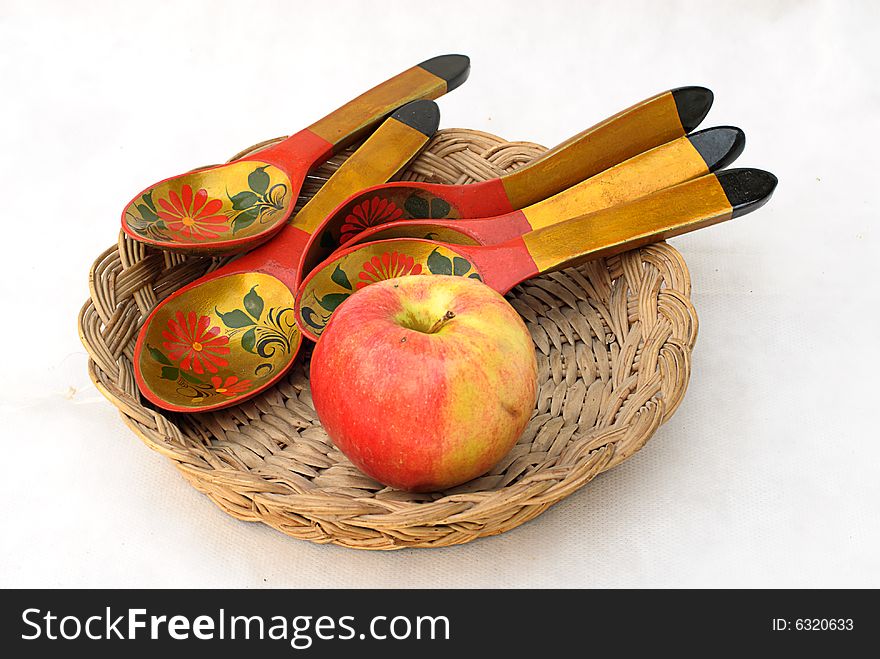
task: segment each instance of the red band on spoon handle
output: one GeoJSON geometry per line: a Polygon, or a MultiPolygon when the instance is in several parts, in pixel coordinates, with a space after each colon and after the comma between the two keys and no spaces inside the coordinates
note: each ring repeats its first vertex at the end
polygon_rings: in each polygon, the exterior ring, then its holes
{"type": "Polygon", "coordinates": [[[316,163],[324,162],[333,155],[333,144],[315,134],[308,129],[304,129],[282,141],[265,149],[251,153],[240,159],[244,161],[260,161],[276,166],[286,172],[305,172],[313,168],[316,163]]]}
{"type": "Polygon", "coordinates": [[[523,240],[523,236],[519,236],[503,243],[483,246],[466,246],[456,247],[457,251],[468,254],[472,259],[477,269],[481,274],[483,282],[500,293],[506,293],[516,285],[540,274],[541,270],[523,240]]]}

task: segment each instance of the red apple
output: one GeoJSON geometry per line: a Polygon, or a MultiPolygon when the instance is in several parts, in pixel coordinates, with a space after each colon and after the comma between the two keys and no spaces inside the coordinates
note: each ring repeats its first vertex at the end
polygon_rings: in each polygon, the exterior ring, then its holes
{"type": "Polygon", "coordinates": [[[421,275],[386,280],[364,287],[337,309],[313,351],[311,366],[312,399],[322,424],[338,448],[362,471],[385,485],[413,491],[445,490],[486,473],[512,448],[530,418],[536,399],[536,360],[532,340],[521,318],[501,295],[479,281],[462,277],[421,275]]]}

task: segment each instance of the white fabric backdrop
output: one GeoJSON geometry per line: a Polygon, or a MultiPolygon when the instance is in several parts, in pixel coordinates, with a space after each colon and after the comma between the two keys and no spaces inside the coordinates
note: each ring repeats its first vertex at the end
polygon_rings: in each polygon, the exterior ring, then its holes
{"type": "Polygon", "coordinates": [[[627,587],[880,586],[880,443],[877,430],[878,211],[877,207],[880,3],[872,2],[542,2],[235,3],[231,2],[5,2],[0,5],[0,112],[3,233],[0,404],[3,522],[0,532],[0,586],[276,586],[627,587]],[[145,181],[225,158],[248,144],[302,128],[362,90],[423,59],[450,51],[471,55],[473,70],[466,85],[440,101],[444,127],[465,126],[551,146],[637,100],[675,85],[704,84],[716,91],[716,104],[703,126],[735,124],[747,131],[748,145],[738,164],[770,169],[781,181],[774,200],[755,215],[672,241],[690,263],[701,326],[690,389],[681,409],[638,455],[523,527],[498,537],[444,550],[366,553],[290,539],[266,527],[234,521],[186,484],[169,462],[140,444],[89,382],[73,321],[87,294],[86,276],[92,259],[115,240],[121,206],[145,181]]]}

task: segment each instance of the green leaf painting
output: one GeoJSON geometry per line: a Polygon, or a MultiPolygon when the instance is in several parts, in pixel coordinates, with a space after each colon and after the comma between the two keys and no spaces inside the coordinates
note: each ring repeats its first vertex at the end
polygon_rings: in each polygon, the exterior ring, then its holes
{"type": "Polygon", "coordinates": [[[453,275],[453,268],[452,261],[448,258],[440,253],[436,247],[429,255],[427,258],[427,265],[428,269],[432,274],[445,275],[453,275]]]}
{"type": "Polygon", "coordinates": [[[242,335],[241,341],[241,345],[244,350],[250,353],[255,353],[256,337],[256,328],[251,328],[242,335]]]}
{"type": "Polygon", "coordinates": [[[180,369],[176,367],[172,366],[163,366],[161,370],[161,378],[166,380],[177,381],[180,374],[180,369]]]}
{"type": "Polygon", "coordinates": [[[149,222],[155,222],[159,220],[159,216],[151,209],[147,205],[143,204],[138,204],[137,208],[141,215],[143,219],[149,222]]]}
{"type": "Polygon", "coordinates": [[[227,194],[232,204],[231,227],[233,235],[249,227],[258,221],[263,222],[271,218],[284,209],[284,200],[287,195],[287,186],[284,182],[271,185],[271,178],[267,170],[268,164],[256,168],[248,176],[248,185],[250,189],[242,191],[232,195],[227,194]]]}
{"type": "Polygon", "coordinates": [[[471,263],[465,259],[457,256],[453,258],[453,274],[456,276],[463,276],[468,273],[471,269],[471,263]]]}
{"type": "Polygon", "coordinates": [[[185,371],[181,370],[179,374],[182,379],[189,382],[193,384],[203,384],[201,380],[185,371]]]}
{"type": "Polygon", "coordinates": [[[351,295],[348,293],[332,293],[326,295],[322,298],[316,298],[321,307],[330,312],[334,311],[341,303],[351,295]]]}
{"type": "Polygon", "coordinates": [[[264,308],[264,302],[263,300],[256,291],[257,286],[254,286],[245,296],[243,300],[245,309],[254,319],[259,320],[264,308]]]}
{"type": "Polygon", "coordinates": [[[230,328],[241,328],[251,326],[255,324],[254,320],[247,315],[244,311],[237,309],[224,313],[215,308],[215,311],[225,325],[230,328]]]}
{"type": "Polygon", "coordinates": [[[141,203],[134,202],[133,205],[137,213],[130,210],[126,212],[128,226],[140,235],[156,239],[167,239],[165,222],[159,217],[155,204],[152,197],[153,189],[140,196],[141,203]]]}
{"type": "Polygon", "coordinates": [[[147,343],[147,348],[152,358],[159,363],[165,365],[172,365],[173,362],[162,352],[158,349],[148,344],[147,343]]]}
{"type": "Polygon", "coordinates": [[[153,189],[143,194],[141,198],[145,203],[155,214],[157,211],[155,204],[152,197],[153,193],[153,189]]]}
{"type": "Polygon", "coordinates": [[[353,288],[345,272],[341,268],[337,263],[336,267],[331,275],[331,279],[338,285],[350,291],[353,289],[353,288]]]}
{"type": "Polygon", "coordinates": [[[447,217],[451,209],[450,205],[445,200],[438,198],[436,198],[431,201],[430,208],[430,217],[435,219],[447,217]]]}
{"type": "Polygon", "coordinates": [[[413,195],[409,196],[404,203],[404,208],[411,218],[420,219],[428,218],[430,211],[428,201],[415,194],[414,193],[413,195]]]}
{"type": "Polygon", "coordinates": [[[248,179],[248,185],[254,192],[260,195],[265,194],[270,182],[270,177],[265,171],[265,166],[259,167],[249,174],[248,179]]]}
{"type": "Polygon", "coordinates": [[[259,201],[258,195],[250,191],[244,191],[230,197],[231,202],[232,200],[234,210],[244,210],[249,209],[256,205],[259,201]]]}
{"type": "Polygon", "coordinates": [[[416,219],[435,219],[444,218],[448,216],[451,210],[450,204],[444,200],[436,197],[428,200],[416,194],[412,194],[404,201],[404,208],[411,218],[416,219]]]}
{"type": "Polygon", "coordinates": [[[254,223],[259,214],[259,208],[253,207],[239,214],[232,222],[233,234],[240,230],[244,229],[254,223]]]}

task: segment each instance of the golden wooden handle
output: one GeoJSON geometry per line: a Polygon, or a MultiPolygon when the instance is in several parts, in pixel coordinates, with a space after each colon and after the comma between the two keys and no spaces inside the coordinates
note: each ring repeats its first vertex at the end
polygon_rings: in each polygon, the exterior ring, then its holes
{"type": "Polygon", "coordinates": [[[761,206],[770,198],[777,183],[775,176],[760,169],[734,169],[707,175],[658,192],[627,204],[610,208],[525,234],[522,239],[539,273],[576,265],[587,260],[618,253],[718,223],[749,212],[761,206]]]}
{"type": "Polygon", "coordinates": [[[523,213],[532,229],[538,229],[589,213],[632,201],[668,187],[682,183],[725,167],[736,159],[743,150],[745,139],[743,132],[736,127],[722,126],[699,131],[644,152],[602,172],[552,197],[524,209],[523,213]]]}
{"type": "Polygon", "coordinates": [[[522,208],[645,151],[683,136],[695,128],[707,114],[713,101],[712,91],[702,87],[684,87],[656,95],[622,111],[559,145],[525,167],[504,177],[502,181],[512,208],[522,208]]]}
{"type": "Polygon", "coordinates": [[[293,225],[309,234],[314,233],[336,207],[356,192],[366,187],[386,182],[407,165],[426,145],[439,125],[439,109],[434,101],[420,100],[412,102],[401,108],[382,124],[343,164],[293,219],[293,225]]]}
{"type": "Polygon", "coordinates": [[[435,99],[461,85],[469,77],[470,59],[463,55],[443,55],[426,61],[394,77],[366,92],[310,126],[308,130],[330,143],[336,152],[357,140],[396,109],[412,101],[422,99],[435,99]]]}

